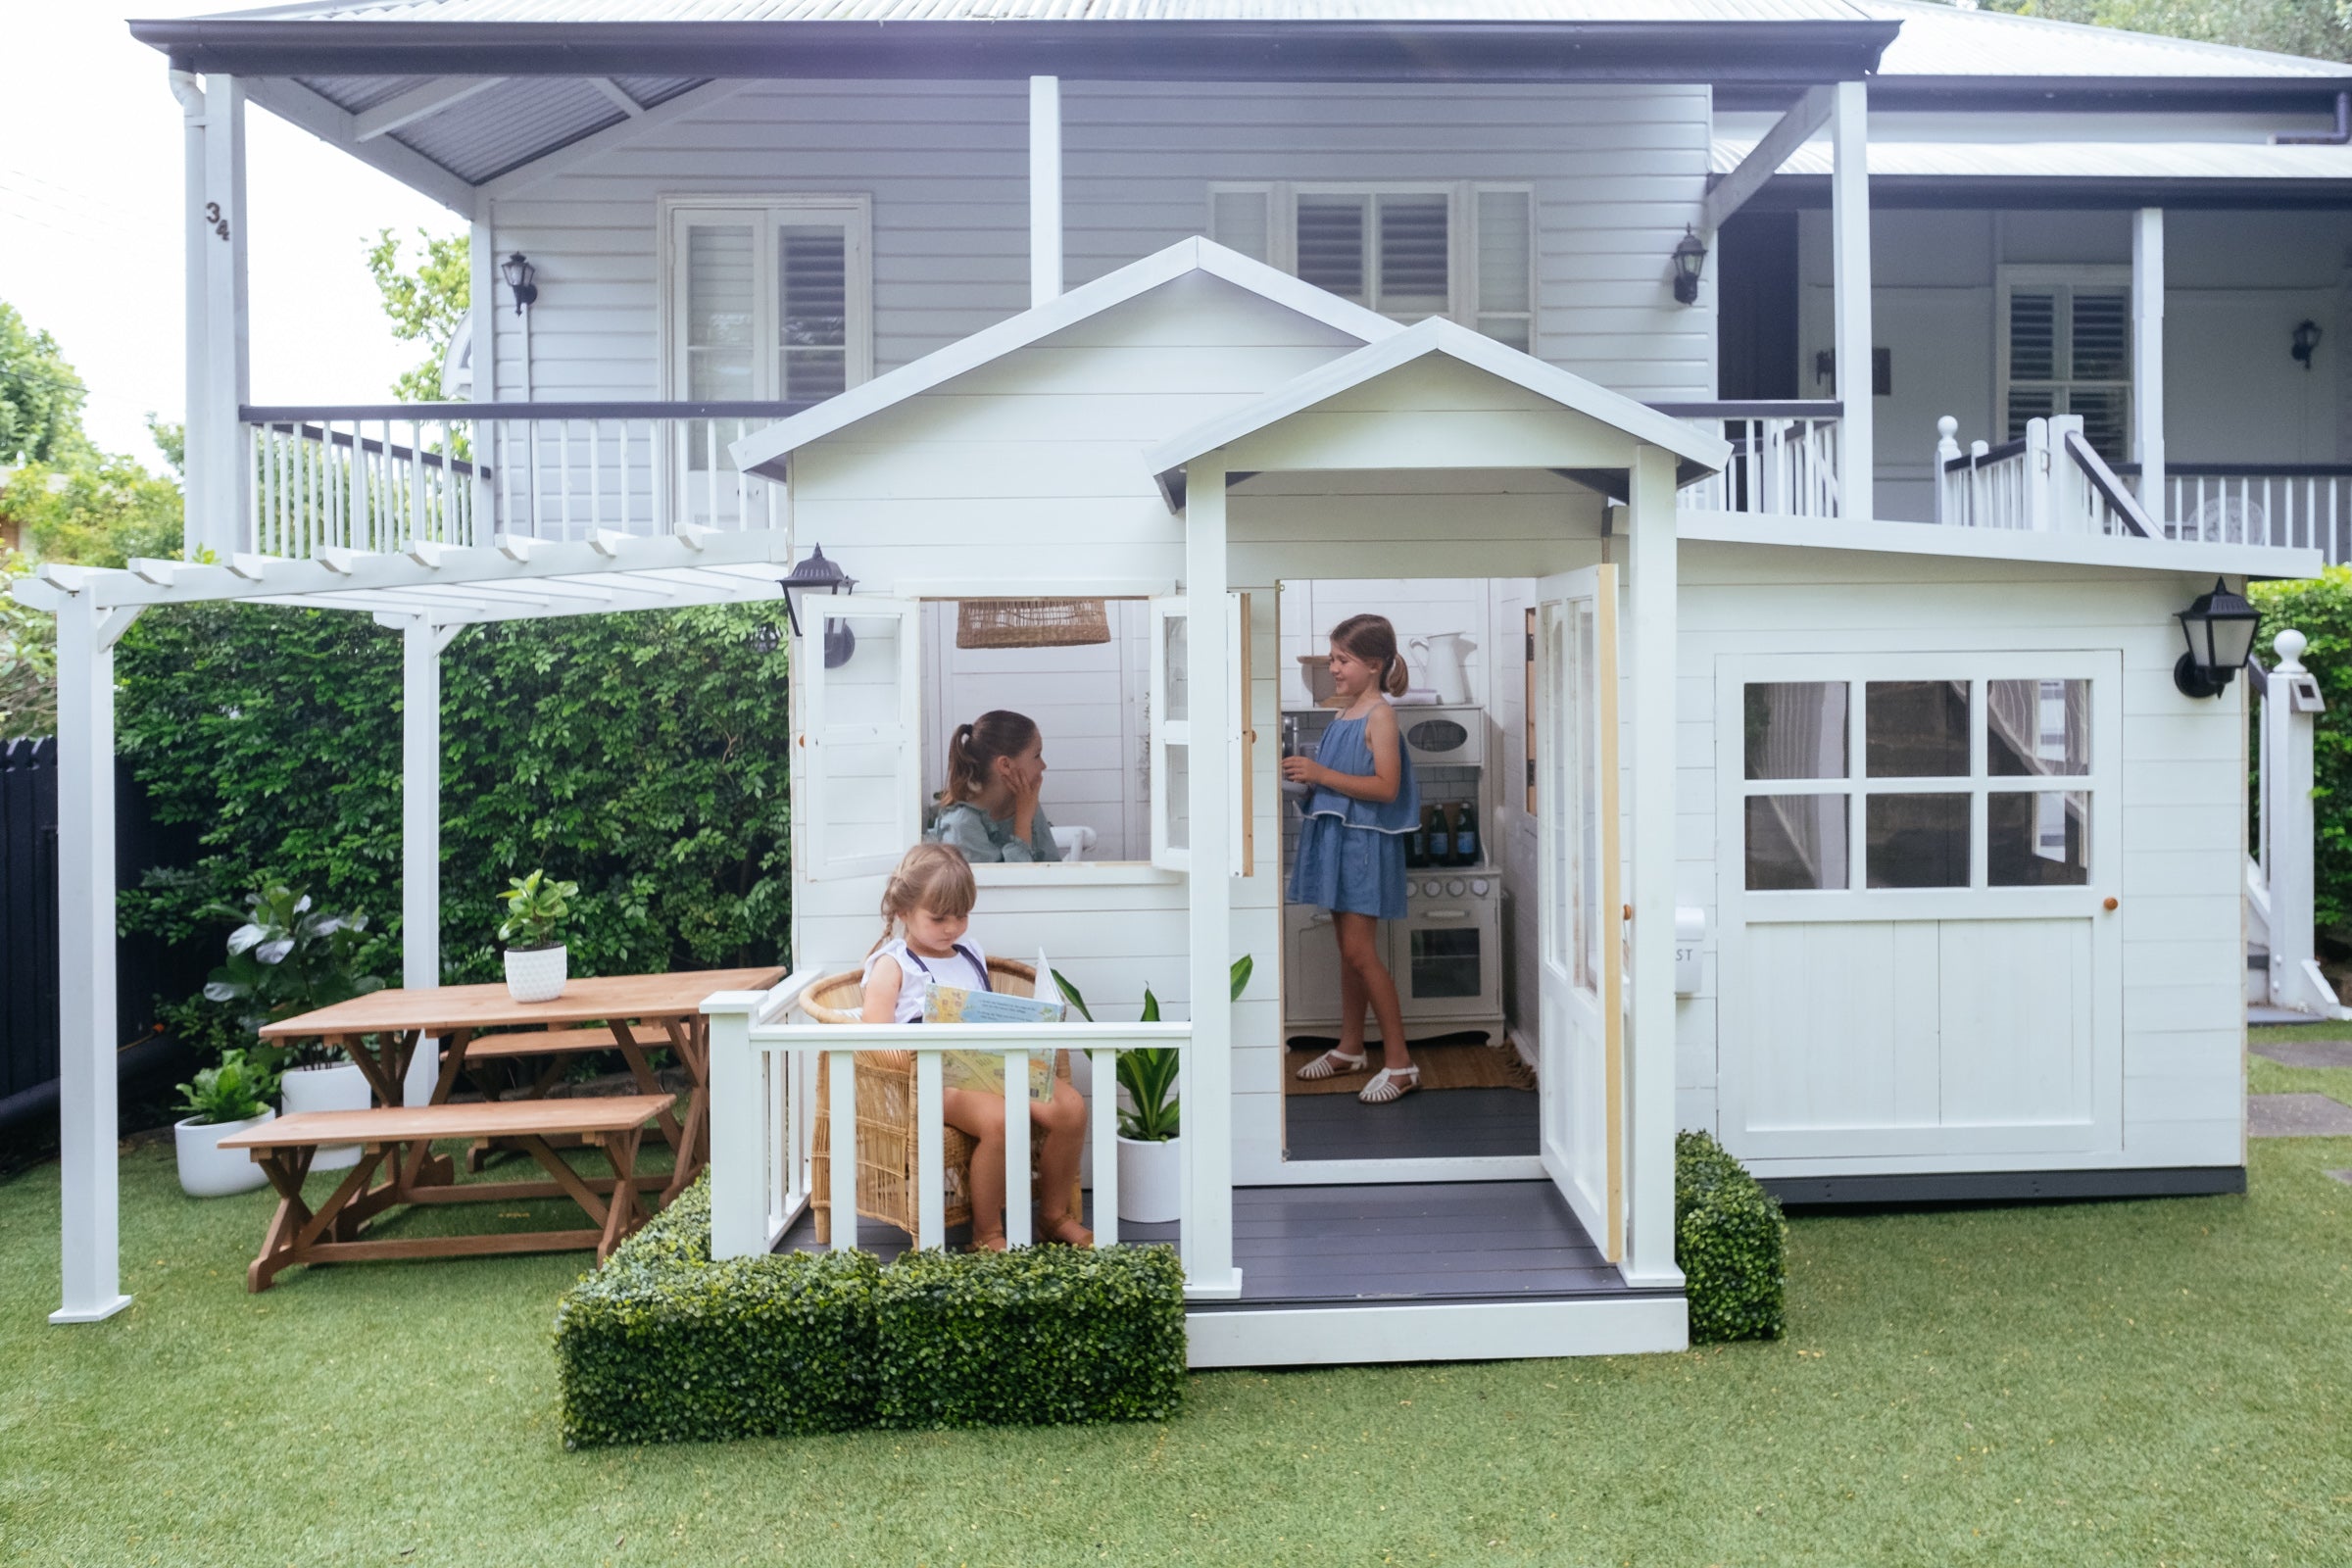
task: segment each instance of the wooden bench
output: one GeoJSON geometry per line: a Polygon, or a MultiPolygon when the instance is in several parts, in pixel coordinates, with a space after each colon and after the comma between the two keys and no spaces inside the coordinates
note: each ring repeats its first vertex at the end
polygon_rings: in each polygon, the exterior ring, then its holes
{"type": "MultiPolygon", "coordinates": [[[[497,1102],[514,1085],[503,1081],[493,1063],[530,1061],[542,1063],[535,1080],[519,1089],[523,1100],[545,1099],[557,1085],[572,1057],[624,1048],[613,1030],[608,1028],[561,1028],[498,1033],[470,1038],[464,1046],[464,1071],[486,1101],[497,1102]]],[[[492,1151],[516,1148],[511,1141],[480,1139],[473,1141],[466,1154],[468,1172],[480,1172],[492,1151]]],[[[574,1147],[577,1139],[552,1138],[551,1147],[574,1147]]]]}
{"type": "Polygon", "coordinates": [[[280,1270],[297,1263],[531,1252],[594,1248],[599,1262],[650,1214],[639,1189],[666,1184],[667,1176],[638,1177],[633,1166],[646,1126],[672,1108],[668,1095],[643,1095],[573,1100],[500,1102],[296,1113],[225,1138],[220,1147],[248,1149],[281,1199],[247,1279],[250,1292],[267,1290],[280,1270]],[[395,1203],[509,1201],[568,1196],[598,1228],[366,1240],[360,1230],[368,1219],[395,1203]],[[484,1138],[512,1140],[546,1168],[550,1181],[423,1184],[416,1179],[430,1142],[484,1138]],[[360,1144],[362,1159],[315,1209],[305,1201],[302,1184],[320,1146],[360,1144]],[[614,1174],[587,1178],[570,1168],[546,1140],[570,1133],[602,1147],[614,1174]],[[380,1166],[386,1179],[368,1186],[380,1166]]]}

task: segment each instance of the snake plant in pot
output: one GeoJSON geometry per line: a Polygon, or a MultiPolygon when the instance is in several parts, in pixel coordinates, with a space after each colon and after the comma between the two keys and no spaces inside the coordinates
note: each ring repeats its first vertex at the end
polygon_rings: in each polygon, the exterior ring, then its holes
{"type": "MultiPolygon", "coordinates": [[[[1174,1048],[1146,1048],[1118,1054],[1116,1086],[1121,1095],[1117,1155],[1119,1182],[1118,1216],[1123,1222],[1169,1223],[1181,1218],[1180,1101],[1177,1094],[1180,1054],[1174,1048]]],[[[1253,957],[1245,954],[1230,968],[1230,1000],[1239,1001],[1253,971],[1253,957]]],[[[1090,1023],[1095,1020],[1079,991],[1057,970],[1052,976],[1066,1002],[1090,1023]]],[[[1159,1003],[1147,986],[1140,1021],[1160,1022],[1159,1003]]]]}
{"type": "Polygon", "coordinates": [[[567,979],[567,951],[562,941],[563,924],[569,914],[569,901],[579,893],[575,882],[547,880],[544,871],[536,868],[524,878],[510,878],[510,890],[497,895],[508,906],[508,914],[497,929],[498,940],[507,946],[504,956],[509,991],[517,1003],[549,1002],[561,996],[567,979]]]}

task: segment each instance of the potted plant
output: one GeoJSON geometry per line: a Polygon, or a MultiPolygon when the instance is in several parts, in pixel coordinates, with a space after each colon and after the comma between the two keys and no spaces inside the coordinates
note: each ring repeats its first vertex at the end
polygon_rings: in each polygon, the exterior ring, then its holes
{"type": "Polygon", "coordinates": [[[561,939],[562,926],[569,911],[569,901],[579,893],[576,883],[547,880],[542,869],[534,869],[527,877],[510,880],[510,891],[496,895],[508,905],[508,914],[497,929],[497,939],[506,945],[505,963],[509,991],[516,1002],[527,1003],[551,1001],[561,996],[567,978],[567,952],[561,939]]]}
{"type": "MultiPolygon", "coordinates": [[[[246,1031],[382,989],[382,978],[361,972],[361,951],[368,921],[363,913],[329,914],[316,908],[309,893],[274,884],[247,897],[243,912],[216,904],[208,912],[242,921],[227,939],[226,962],[212,973],[203,995],[212,1002],[242,1004],[237,1023],[246,1031]]],[[[314,1040],[289,1049],[260,1042],[247,1051],[249,1060],[278,1080],[285,1111],[368,1109],[373,1097],[363,1071],[335,1049],[314,1040]]],[[[359,1145],[320,1148],[312,1165],[315,1170],[348,1169],[359,1159],[359,1145]]]]}
{"type": "MultiPolygon", "coordinates": [[[[1181,1218],[1180,1102],[1176,1093],[1180,1063],[1178,1052],[1171,1048],[1146,1048],[1119,1053],[1116,1065],[1117,1087],[1122,1094],[1116,1153],[1119,1185],[1118,1218],[1127,1223],[1167,1223],[1181,1218]]],[[[1230,972],[1231,999],[1238,1002],[1253,971],[1253,958],[1247,954],[1233,962],[1230,972]]],[[[1053,978],[1066,1001],[1091,1023],[1094,1019],[1078,990],[1056,970],[1053,978]]],[[[1161,1021],[1155,995],[1147,987],[1140,1021],[1151,1023],[1161,1021]]]]}
{"type": "Polygon", "coordinates": [[[242,1050],[230,1050],[218,1066],[199,1071],[191,1082],[177,1085],[188,1116],[173,1125],[178,1176],[184,1192],[195,1198],[225,1196],[257,1189],[267,1182],[266,1172],[242,1150],[223,1151],[218,1147],[221,1139],[275,1118],[268,1100],[276,1089],[270,1072],[242,1050]]]}

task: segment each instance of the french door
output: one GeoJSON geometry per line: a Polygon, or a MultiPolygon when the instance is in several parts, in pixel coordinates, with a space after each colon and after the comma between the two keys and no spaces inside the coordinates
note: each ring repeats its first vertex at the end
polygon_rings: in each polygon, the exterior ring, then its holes
{"type": "Polygon", "coordinates": [[[1622,866],[1619,838],[1617,580],[1615,566],[1604,564],[1542,579],[1536,605],[1537,742],[1536,812],[1539,824],[1540,1152],[1543,1165],[1609,1261],[1623,1256],[1624,1200],[1622,866]]]}

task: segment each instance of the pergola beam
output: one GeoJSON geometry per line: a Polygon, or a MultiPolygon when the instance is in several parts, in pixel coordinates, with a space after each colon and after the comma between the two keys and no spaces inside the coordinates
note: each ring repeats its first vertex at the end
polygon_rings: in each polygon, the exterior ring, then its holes
{"type": "Polygon", "coordinates": [[[647,108],[632,97],[611,77],[599,75],[586,78],[589,85],[601,93],[633,120],[647,113],[647,108]]]}
{"type": "Polygon", "coordinates": [[[1837,101],[1834,86],[1818,85],[1808,89],[1787,113],[1759,139],[1740,165],[1714,184],[1703,199],[1698,227],[1710,236],[1767,183],[1792,154],[1828,122],[1837,101]]]}

